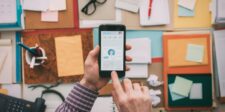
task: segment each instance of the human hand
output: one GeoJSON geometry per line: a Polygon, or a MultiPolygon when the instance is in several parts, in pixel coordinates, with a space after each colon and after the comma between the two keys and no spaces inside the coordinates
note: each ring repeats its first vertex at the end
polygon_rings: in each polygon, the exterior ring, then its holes
{"type": "MultiPolygon", "coordinates": [[[[85,65],[84,76],[80,82],[80,84],[92,90],[96,91],[100,89],[106,85],[110,79],[111,78],[101,78],[99,75],[99,71],[98,58],[100,50],[100,48],[101,47],[97,46],[91,51],[90,51],[85,61],[85,65]]],[[[131,61],[132,59],[131,57],[127,56],[126,57],[126,61],[131,61]]],[[[126,50],[130,50],[131,48],[131,46],[127,45],[126,46],[126,50]]],[[[130,69],[127,66],[126,65],[126,70],[130,69]]]]}
{"type": "Polygon", "coordinates": [[[149,92],[149,91],[148,87],[144,86],[140,86],[140,85],[141,84],[137,83],[132,84],[132,83],[129,79],[125,79],[123,80],[124,88],[125,89],[123,89],[121,84],[118,78],[118,76],[116,72],[114,70],[111,74],[112,81],[113,87],[112,95],[115,102],[119,111],[120,112],[151,112],[152,108],[149,92]]]}

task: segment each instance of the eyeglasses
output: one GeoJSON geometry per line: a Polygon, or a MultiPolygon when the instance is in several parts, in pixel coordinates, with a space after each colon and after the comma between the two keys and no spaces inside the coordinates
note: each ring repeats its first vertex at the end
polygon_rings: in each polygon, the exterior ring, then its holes
{"type": "Polygon", "coordinates": [[[107,0],[90,0],[82,9],[81,11],[85,14],[88,15],[92,15],[96,10],[96,5],[100,5],[104,4],[107,0]]]}

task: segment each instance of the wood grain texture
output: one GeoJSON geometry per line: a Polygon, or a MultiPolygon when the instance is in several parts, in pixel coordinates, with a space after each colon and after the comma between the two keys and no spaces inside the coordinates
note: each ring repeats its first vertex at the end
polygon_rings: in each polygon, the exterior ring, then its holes
{"type": "MultiPolygon", "coordinates": [[[[75,31],[74,29],[59,29],[57,30],[47,30],[37,31],[26,31],[22,33],[22,39],[23,43],[31,47],[36,45],[36,43],[40,45],[46,52],[46,54],[48,58],[46,62],[43,65],[34,67],[34,69],[30,69],[28,64],[25,61],[25,57],[23,54],[23,59],[24,67],[23,66],[25,83],[28,84],[50,83],[54,83],[60,80],[61,80],[65,83],[70,83],[75,82],[81,79],[83,77],[81,76],[75,76],[61,77],[63,78],[58,77],[57,71],[56,56],[55,44],[54,39],[55,37],[64,36],[81,35],[82,41],[83,47],[82,45],[83,51],[83,57],[84,55],[83,61],[85,60],[89,52],[89,51],[93,49],[93,39],[92,30],[79,30],[75,31]]],[[[25,51],[22,53],[25,54],[25,51]]]]}

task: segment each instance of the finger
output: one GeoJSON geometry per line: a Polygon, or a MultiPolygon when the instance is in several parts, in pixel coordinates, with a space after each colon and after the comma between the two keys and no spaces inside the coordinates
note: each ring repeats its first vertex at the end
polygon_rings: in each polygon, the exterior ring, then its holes
{"type": "Polygon", "coordinates": [[[128,56],[126,56],[126,61],[130,62],[131,60],[132,62],[132,57],[128,56]]]}
{"type": "Polygon", "coordinates": [[[118,99],[116,95],[115,91],[112,91],[112,94],[113,100],[115,103],[119,111],[119,106],[118,99]]]}
{"type": "Polygon", "coordinates": [[[148,87],[144,86],[141,86],[142,91],[145,96],[149,96],[149,91],[148,87]]]}
{"type": "Polygon", "coordinates": [[[89,56],[92,58],[98,58],[99,52],[100,52],[100,48],[98,44],[94,49],[89,52],[89,56]]]}
{"type": "Polygon", "coordinates": [[[126,44],[126,50],[130,50],[132,48],[131,45],[126,44]]]}
{"type": "Polygon", "coordinates": [[[118,77],[117,73],[114,71],[112,71],[111,76],[112,80],[113,88],[114,89],[117,96],[119,97],[119,96],[124,94],[124,92],[118,77]]]}
{"type": "Polygon", "coordinates": [[[127,64],[126,66],[126,71],[129,71],[130,69],[130,68],[127,64]]]}
{"type": "Polygon", "coordinates": [[[139,83],[134,83],[133,86],[135,91],[141,91],[141,88],[139,83]]]}
{"type": "Polygon", "coordinates": [[[124,79],[123,81],[126,94],[127,93],[132,93],[133,89],[131,80],[127,79],[124,79]]]}

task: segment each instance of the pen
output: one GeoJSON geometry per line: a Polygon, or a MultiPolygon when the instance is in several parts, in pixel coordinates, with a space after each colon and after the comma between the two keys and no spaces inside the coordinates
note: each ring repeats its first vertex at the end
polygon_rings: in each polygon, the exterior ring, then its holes
{"type": "Polygon", "coordinates": [[[27,46],[21,43],[18,43],[19,47],[20,46],[35,56],[39,55],[38,54],[35,50],[36,49],[31,49],[27,46]]]}
{"type": "Polygon", "coordinates": [[[152,4],[153,0],[149,0],[149,4],[148,15],[149,19],[150,18],[152,10],[152,4]]]}

